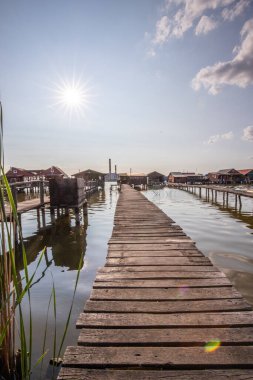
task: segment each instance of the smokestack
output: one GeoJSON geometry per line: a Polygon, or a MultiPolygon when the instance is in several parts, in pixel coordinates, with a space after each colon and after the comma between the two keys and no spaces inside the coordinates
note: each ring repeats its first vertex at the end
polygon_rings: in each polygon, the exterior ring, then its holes
{"type": "Polygon", "coordinates": [[[109,159],[109,178],[111,181],[111,159],[109,159]]]}
{"type": "Polygon", "coordinates": [[[117,174],[117,165],[115,165],[115,174],[117,174]]]}

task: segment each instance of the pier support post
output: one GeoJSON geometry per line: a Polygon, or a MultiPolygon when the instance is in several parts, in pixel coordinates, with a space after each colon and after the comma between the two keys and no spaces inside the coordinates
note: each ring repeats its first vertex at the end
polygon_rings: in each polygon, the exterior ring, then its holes
{"type": "Polygon", "coordinates": [[[44,204],[44,186],[43,181],[40,181],[39,186],[40,197],[40,201],[41,205],[44,204]]]}

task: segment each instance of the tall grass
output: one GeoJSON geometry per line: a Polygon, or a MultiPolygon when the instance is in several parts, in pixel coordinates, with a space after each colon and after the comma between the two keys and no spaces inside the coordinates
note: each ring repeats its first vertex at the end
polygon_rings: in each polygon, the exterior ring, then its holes
{"type": "MultiPolygon", "coordinates": [[[[0,101],[0,220],[1,224],[0,233],[1,242],[0,251],[0,377],[9,380],[29,380],[33,369],[32,357],[33,343],[33,323],[30,290],[33,284],[33,281],[44,255],[45,250],[42,251],[39,257],[38,263],[33,273],[29,273],[28,268],[26,252],[23,240],[22,231],[19,221],[17,210],[9,183],[5,174],[4,165],[3,136],[3,125],[2,106],[0,101]],[[24,271],[24,276],[22,279],[16,265],[16,258],[18,254],[22,256],[24,271]],[[29,309],[28,313],[28,319],[23,316],[27,314],[23,312],[23,300],[25,296],[28,300],[29,309]]],[[[57,300],[54,283],[52,285],[52,290],[48,308],[52,303],[55,326],[52,352],[56,358],[60,357],[69,324],[81,268],[83,261],[83,255],[81,256],[71,304],[62,336],[57,350],[56,334],[57,324],[57,300]]],[[[35,365],[43,364],[43,360],[47,352],[46,346],[47,326],[48,324],[46,319],[44,339],[41,356],[37,360],[35,365]]]]}

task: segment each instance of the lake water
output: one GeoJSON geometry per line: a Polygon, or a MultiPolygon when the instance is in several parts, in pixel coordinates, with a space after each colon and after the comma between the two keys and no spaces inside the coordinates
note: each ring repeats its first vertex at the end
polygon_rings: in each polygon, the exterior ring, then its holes
{"type": "MultiPolygon", "coordinates": [[[[97,269],[104,264],[107,251],[107,243],[110,237],[113,226],[113,218],[118,195],[117,190],[111,190],[108,183],[105,190],[91,196],[89,200],[88,218],[83,218],[80,226],[76,226],[74,215],[60,215],[53,224],[47,208],[43,216],[40,212],[40,221],[38,222],[37,211],[34,210],[22,215],[22,224],[28,257],[29,268],[30,274],[34,271],[39,259],[39,254],[46,245],[46,253],[36,275],[36,283],[32,288],[32,308],[34,335],[35,339],[33,352],[35,361],[41,354],[48,306],[53,282],[56,290],[57,308],[57,337],[58,343],[64,329],[71,303],[80,258],[84,255],[83,266],[81,271],[68,332],[62,352],[64,352],[66,345],[76,345],[79,331],[75,329],[75,322],[89,296],[97,269]]],[[[249,302],[253,304],[253,200],[242,198],[243,206],[240,212],[235,211],[233,201],[225,208],[218,204],[212,204],[194,195],[178,190],[166,188],[159,190],[149,190],[142,193],[172,218],[196,242],[199,249],[212,260],[214,264],[224,271],[249,302]]],[[[38,368],[34,370],[32,379],[43,379],[51,379],[51,367],[47,365],[52,355],[50,351],[44,361],[44,366],[42,371],[38,368]]],[[[48,321],[48,330],[46,348],[50,349],[53,345],[54,329],[54,318],[51,304],[48,321]]],[[[19,262],[21,277],[25,275],[19,262]]],[[[26,310],[28,317],[28,303],[26,310]]]]}

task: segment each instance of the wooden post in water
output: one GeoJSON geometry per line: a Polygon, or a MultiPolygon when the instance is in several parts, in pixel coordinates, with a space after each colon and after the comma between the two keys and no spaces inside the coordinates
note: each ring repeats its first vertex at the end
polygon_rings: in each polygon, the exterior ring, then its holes
{"type": "Polygon", "coordinates": [[[44,185],[43,181],[40,181],[39,184],[40,200],[41,205],[44,204],[44,185]]]}
{"type": "Polygon", "coordinates": [[[241,210],[242,206],[241,197],[242,196],[238,195],[239,201],[239,210],[241,210]]]}
{"type": "Polygon", "coordinates": [[[237,201],[238,201],[237,197],[238,197],[236,193],[235,198],[235,208],[237,211],[237,201]]]}

